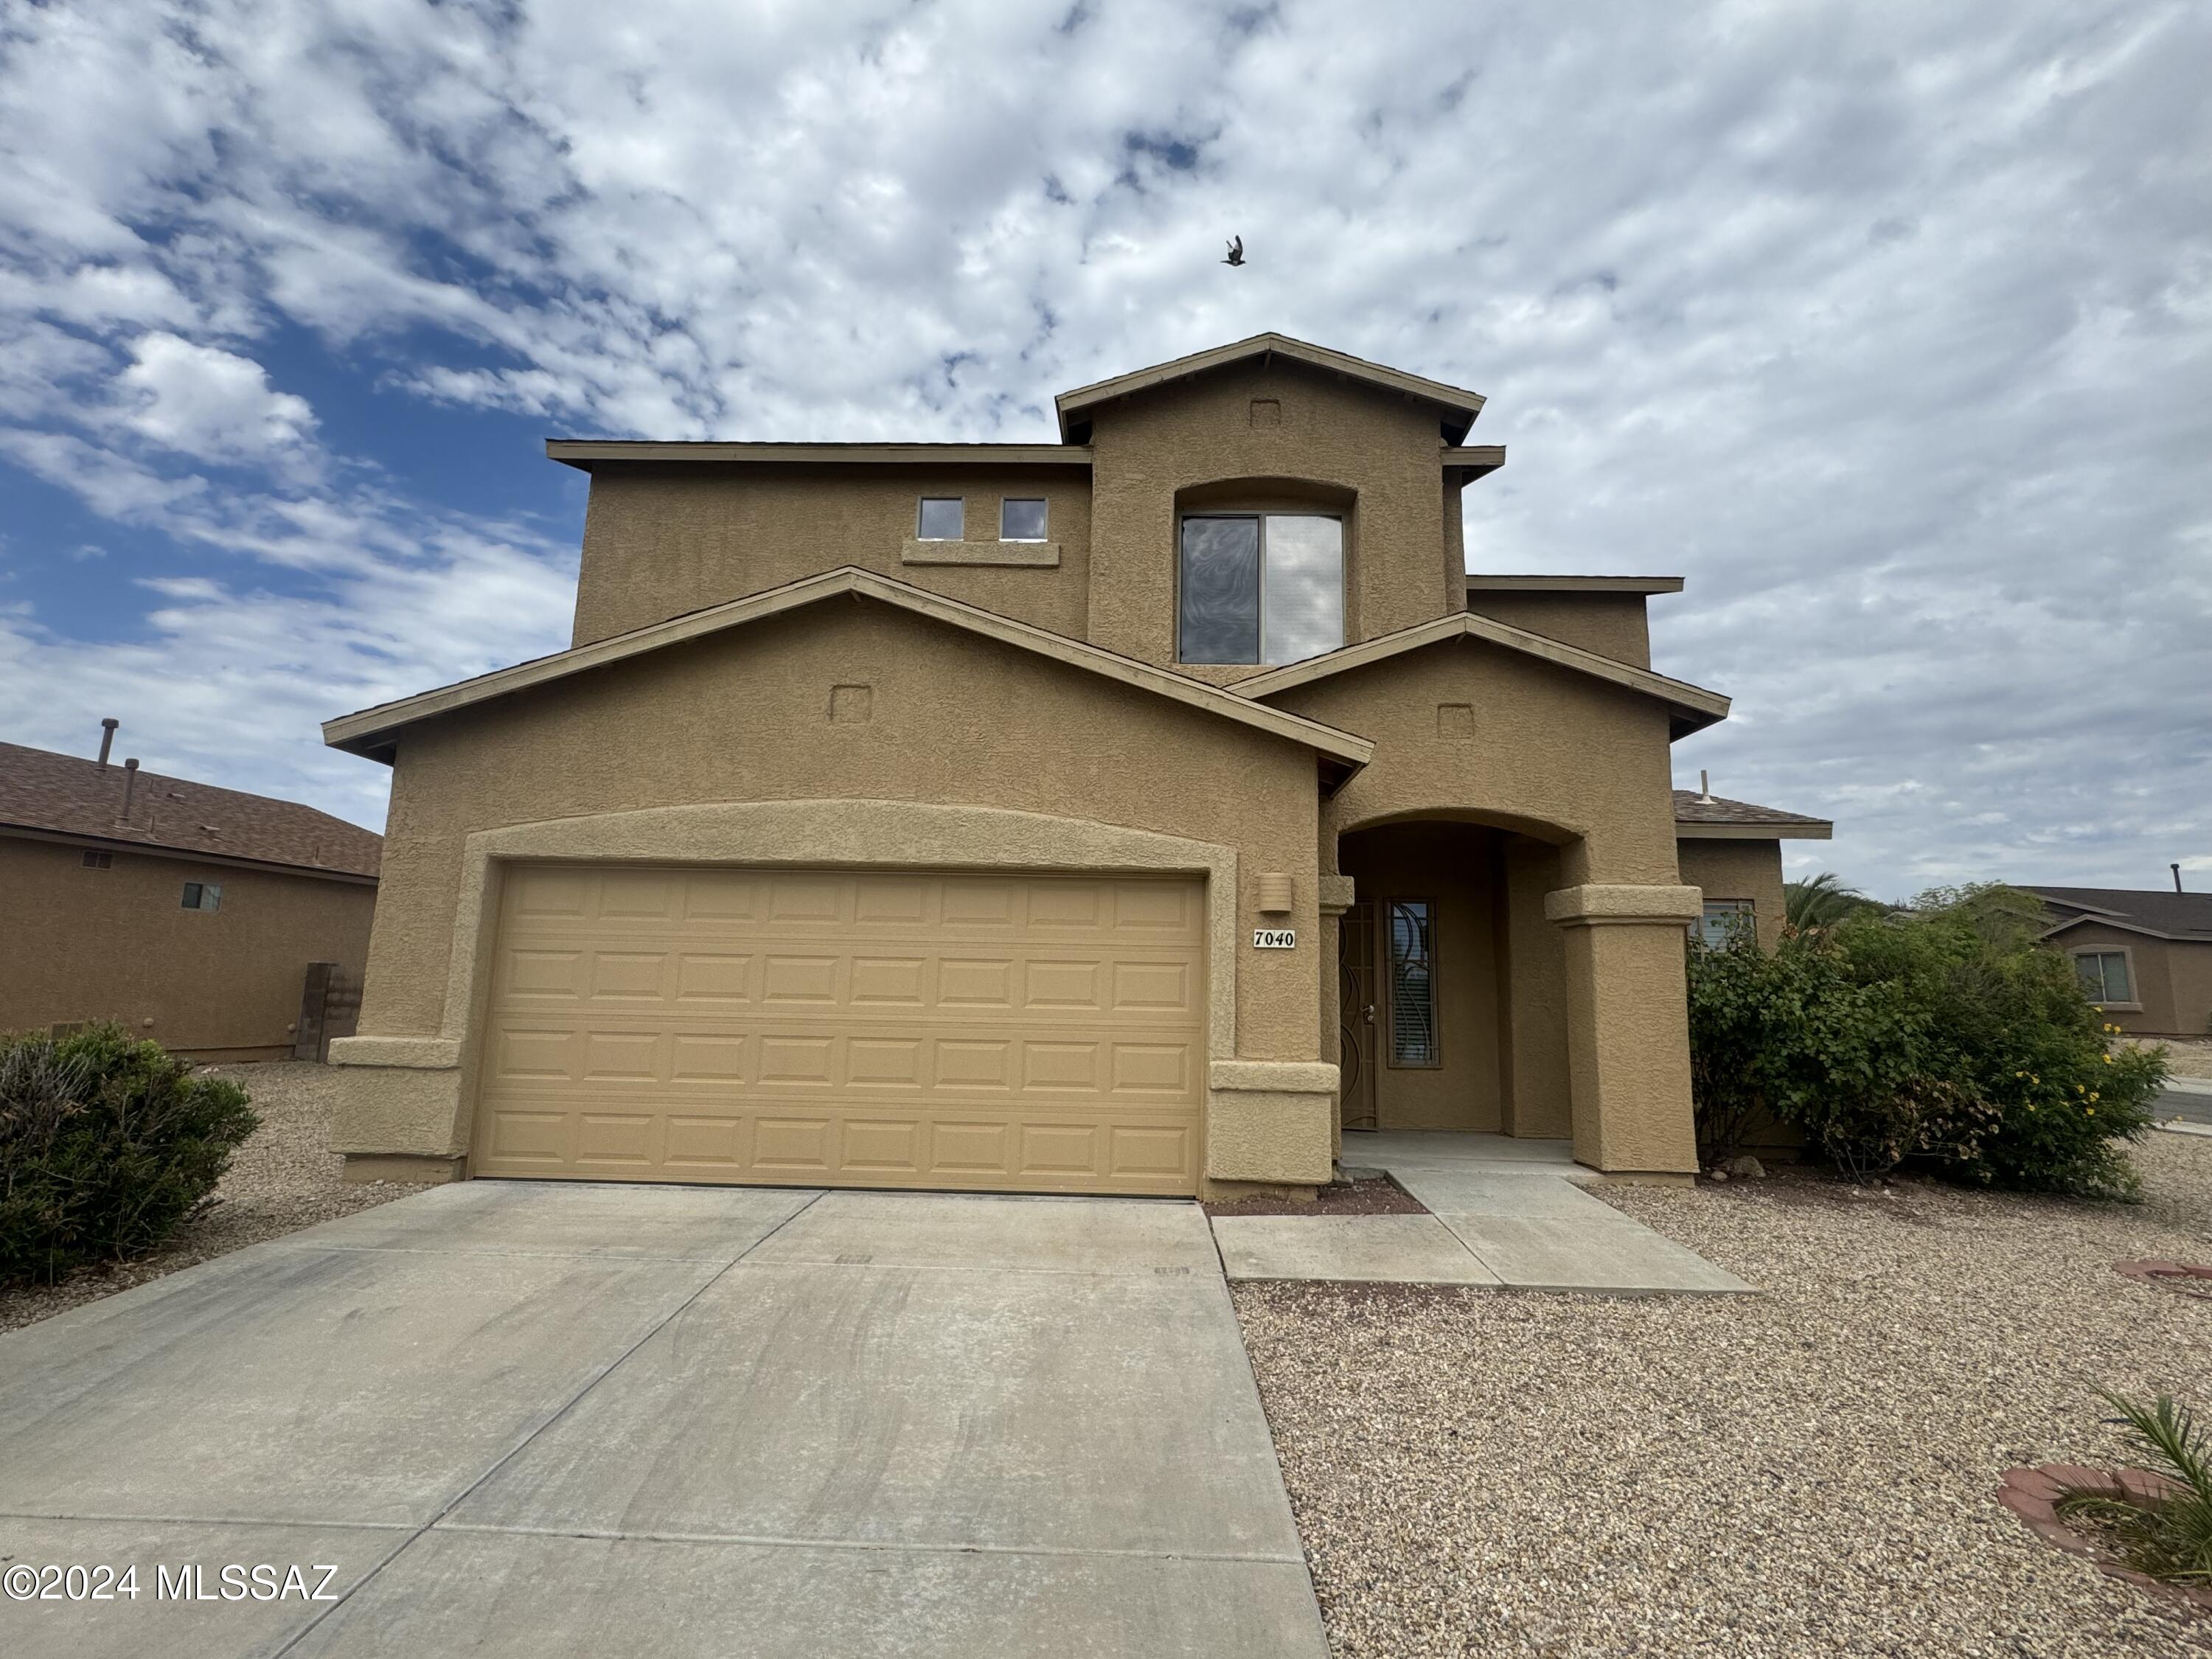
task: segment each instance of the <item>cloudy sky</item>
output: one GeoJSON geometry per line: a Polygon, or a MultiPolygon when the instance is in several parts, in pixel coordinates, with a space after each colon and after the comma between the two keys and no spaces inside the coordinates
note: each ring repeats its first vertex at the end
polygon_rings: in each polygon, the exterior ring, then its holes
{"type": "Polygon", "coordinates": [[[1048,440],[1054,391],[1271,327],[1488,393],[1474,438],[1511,446],[1510,465],[1468,493],[1468,553],[1477,570],[1683,574],[1688,592],[1653,601],[1659,667],[1735,696],[1736,715],[1676,749],[1677,781],[1837,819],[1836,841],[1790,846],[1793,873],[1824,864],[1885,895],[1968,877],[2163,886],[2176,859],[2212,888],[2212,15],[2196,0],[1950,0],[1950,3],[1209,5],[1182,0],[877,3],[148,0],[0,4],[0,738],[87,753],[110,712],[146,765],[382,821],[383,769],[319,747],[319,720],[563,644],[585,480],[542,459],[545,435],[1048,440]],[[1217,263],[1229,234],[1245,237],[1248,269],[1217,263]]]}

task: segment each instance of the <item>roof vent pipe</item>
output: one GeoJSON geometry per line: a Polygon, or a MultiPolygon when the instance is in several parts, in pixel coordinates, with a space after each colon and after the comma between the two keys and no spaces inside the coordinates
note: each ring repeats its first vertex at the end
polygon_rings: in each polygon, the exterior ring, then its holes
{"type": "Polygon", "coordinates": [[[99,750],[98,763],[103,767],[108,765],[111,749],[119,722],[115,717],[104,717],[100,721],[102,734],[99,750]]]}
{"type": "Polygon", "coordinates": [[[2170,866],[2173,879],[2176,893],[2184,892],[2181,873],[2181,866],[2176,862],[2170,866]]]}
{"type": "Polygon", "coordinates": [[[1701,769],[1699,802],[1703,804],[1711,804],[1715,800],[1710,790],[1709,770],[1701,769]]]}
{"type": "Polygon", "coordinates": [[[135,757],[124,761],[125,781],[122,805],[117,821],[118,824],[129,824],[133,796],[139,763],[135,757]]]}

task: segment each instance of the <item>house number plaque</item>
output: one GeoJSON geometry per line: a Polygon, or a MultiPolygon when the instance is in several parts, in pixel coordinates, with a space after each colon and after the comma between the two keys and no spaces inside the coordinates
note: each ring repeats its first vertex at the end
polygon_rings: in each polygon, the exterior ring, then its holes
{"type": "Polygon", "coordinates": [[[1287,950],[1296,948],[1297,936],[1295,929],[1263,929],[1254,930],[1252,941],[1254,948],[1287,950]]]}

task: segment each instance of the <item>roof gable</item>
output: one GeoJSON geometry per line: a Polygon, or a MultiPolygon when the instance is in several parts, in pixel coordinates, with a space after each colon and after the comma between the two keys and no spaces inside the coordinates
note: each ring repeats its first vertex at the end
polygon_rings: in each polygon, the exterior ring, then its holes
{"type": "Polygon", "coordinates": [[[139,770],[131,787],[130,817],[122,817],[127,768],[74,756],[0,742],[0,826],[42,835],[369,878],[380,872],[381,839],[376,833],[303,805],[139,770]]]}
{"type": "Polygon", "coordinates": [[[1671,738],[1678,738],[1725,719],[1730,701],[1724,696],[1472,613],[1455,613],[1234,683],[1233,690],[1256,700],[1428,647],[1462,639],[1474,639],[1521,653],[1665,702],[1671,714],[1671,738]]]}
{"type": "Polygon", "coordinates": [[[2079,912],[2058,921],[2045,936],[2085,923],[2100,923],[2128,931],[2174,940],[2212,942],[2212,894],[2159,890],[2118,890],[2030,885],[2022,888],[2055,908],[2079,912]]]}
{"type": "Polygon", "coordinates": [[[1486,402],[1480,394],[1401,371],[1274,332],[1267,332],[1120,375],[1059,394],[1054,402],[1063,442],[1079,442],[1088,426],[1087,412],[1103,403],[1255,357],[1279,356],[1433,404],[1438,410],[1444,442],[1459,445],[1486,402]]]}
{"type": "Polygon", "coordinates": [[[777,588],[327,721],[323,728],[326,744],[389,763],[400,730],[410,724],[672,646],[781,615],[843,594],[860,596],[981,635],[1310,748],[1320,757],[1331,790],[1367,763],[1374,750],[1370,741],[1308,719],[1253,704],[1239,695],[849,565],[777,588]]]}

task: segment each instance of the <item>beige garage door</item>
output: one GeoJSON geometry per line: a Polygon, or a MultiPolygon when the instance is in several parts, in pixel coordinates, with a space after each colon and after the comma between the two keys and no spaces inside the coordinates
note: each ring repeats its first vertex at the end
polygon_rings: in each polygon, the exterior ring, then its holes
{"type": "Polygon", "coordinates": [[[473,1166],[481,1176],[1169,1194],[1195,1190],[1206,1048],[1202,887],[1192,878],[519,865],[504,883],[473,1166]]]}

